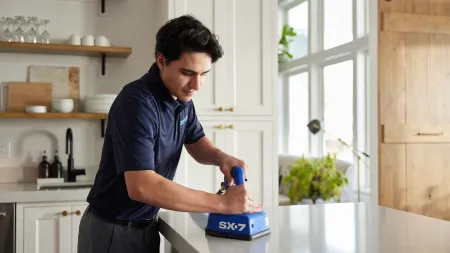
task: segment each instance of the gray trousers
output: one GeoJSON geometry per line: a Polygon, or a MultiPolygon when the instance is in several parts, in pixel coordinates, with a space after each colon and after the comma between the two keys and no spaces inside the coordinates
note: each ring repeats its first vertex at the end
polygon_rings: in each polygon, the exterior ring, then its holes
{"type": "Polygon", "coordinates": [[[78,253],[120,253],[124,252],[131,253],[159,253],[160,249],[160,238],[157,219],[156,217],[147,227],[139,228],[131,227],[109,223],[99,217],[88,207],[82,216],[79,228],[78,243],[78,253]]]}

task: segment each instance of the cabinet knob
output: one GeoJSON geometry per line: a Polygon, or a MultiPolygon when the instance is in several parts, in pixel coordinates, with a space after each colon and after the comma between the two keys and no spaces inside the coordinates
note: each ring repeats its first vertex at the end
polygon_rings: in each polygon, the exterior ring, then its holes
{"type": "Polygon", "coordinates": [[[221,107],[220,106],[217,110],[221,112],[223,111],[223,108],[221,107]]]}
{"type": "Polygon", "coordinates": [[[64,210],[65,211],[62,211],[61,215],[63,216],[67,216],[68,212],[64,210]]]}
{"type": "Polygon", "coordinates": [[[219,125],[215,128],[221,129],[225,128],[223,127],[225,126],[221,124],[219,125]]]}
{"type": "Polygon", "coordinates": [[[227,128],[232,129],[234,128],[234,125],[232,124],[228,126],[227,127],[227,128]]]}
{"type": "Polygon", "coordinates": [[[233,107],[229,107],[231,108],[226,109],[226,111],[234,112],[234,108],[233,107]]]}
{"type": "Polygon", "coordinates": [[[78,210],[74,213],[78,216],[81,215],[81,211],[79,210],[78,210]]]}

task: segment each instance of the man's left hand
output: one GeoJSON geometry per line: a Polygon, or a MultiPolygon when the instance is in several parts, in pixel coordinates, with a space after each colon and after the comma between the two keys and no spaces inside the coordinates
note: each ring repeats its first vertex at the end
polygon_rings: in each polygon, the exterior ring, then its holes
{"type": "Polygon", "coordinates": [[[232,178],[231,173],[231,169],[235,166],[239,166],[244,170],[245,178],[246,180],[247,178],[247,164],[246,162],[235,157],[231,156],[225,153],[221,159],[220,168],[221,171],[224,175],[228,183],[228,187],[234,184],[234,178],[232,178]]]}

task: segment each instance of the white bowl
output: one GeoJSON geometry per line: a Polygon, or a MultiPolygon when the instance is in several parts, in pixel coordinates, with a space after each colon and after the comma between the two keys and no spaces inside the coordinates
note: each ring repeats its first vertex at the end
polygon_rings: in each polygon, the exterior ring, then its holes
{"type": "Polygon", "coordinates": [[[117,94],[96,94],[98,95],[86,96],[85,99],[115,99],[117,96],[117,94]]]}
{"type": "Polygon", "coordinates": [[[47,111],[47,106],[40,106],[34,105],[32,106],[26,106],[26,109],[25,109],[27,113],[46,113],[47,111]]]}
{"type": "Polygon", "coordinates": [[[74,103],[73,99],[55,99],[57,100],[53,100],[53,108],[56,112],[65,113],[71,113],[74,107],[74,103]]]}
{"type": "Polygon", "coordinates": [[[85,104],[85,111],[89,113],[108,113],[111,107],[111,104],[85,104]]]}

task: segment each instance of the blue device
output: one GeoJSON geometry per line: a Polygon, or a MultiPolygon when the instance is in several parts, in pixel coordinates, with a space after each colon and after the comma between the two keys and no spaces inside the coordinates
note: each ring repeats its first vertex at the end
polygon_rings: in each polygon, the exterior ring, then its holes
{"type": "MultiPolygon", "coordinates": [[[[209,214],[207,225],[205,229],[206,234],[217,237],[245,240],[249,241],[268,234],[270,233],[270,228],[267,214],[263,211],[256,213],[248,213],[229,215],[214,213],[209,214]]],[[[235,185],[241,185],[245,183],[245,176],[244,171],[240,166],[236,166],[231,169],[231,174],[235,181],[235,185]]],[[[223,186],[228,190],[228,184],[225,178],[223,186]]]]}

